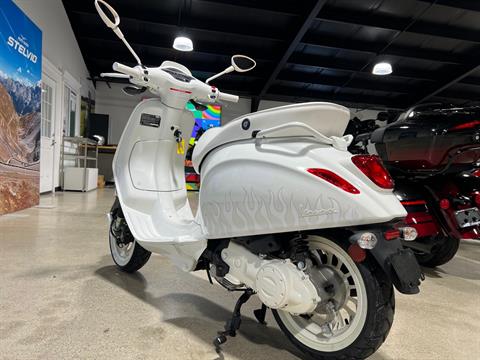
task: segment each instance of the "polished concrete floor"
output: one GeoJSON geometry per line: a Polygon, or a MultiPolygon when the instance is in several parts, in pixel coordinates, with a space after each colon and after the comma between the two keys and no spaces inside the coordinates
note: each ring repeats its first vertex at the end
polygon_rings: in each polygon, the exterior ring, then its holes
{"type": "MultiPolygon", "coordinates": [[[[238,295],[226,292],[219,285],[211,286],[204,275],[182,273],[161,256],[154,256],[138,274],[129,275],[116,271],[109,254],[105,214],[113,201],[113,190],[107,189],[86,193],[61,193],[56,197],[56,208],[34,208],[0,217],[0,359],[269,359],[284,360],[302,357],[286,340],[269,315],[267,328],[254,322],[252,312],[259,304],[256,298],[244,307],[245,318],[239,335],[225,344],[219,354],[212,345],[212,339],[228,317],[238,295]]],[[[427,271],[421,294],[413,296],[398,295],[394,325],[386,342],[371,359],[478,359],[480,352],[480,243],[464,242],[457,257],[447,265],[427,271]]],[[[42,203],[47,204],[50,199],[43,197],[42,203]]]]}

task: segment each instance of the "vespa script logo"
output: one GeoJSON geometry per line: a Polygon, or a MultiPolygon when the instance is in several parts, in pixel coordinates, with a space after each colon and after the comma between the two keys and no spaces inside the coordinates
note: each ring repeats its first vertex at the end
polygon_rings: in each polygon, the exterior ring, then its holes
{"type": "Polygon", "coordinates": [[[15,39],[11,36],[8,37],[7,44],[28,59],[33,63],[37,63],[38,57],[32,52],[28,49],[29,45],[26,39],[23,35],[21,35],[16,39],[15,39]]]}
{"type": "Polygon", "coordinates": [[[312,217],[317,216],[330,215],[335,214],[339,212],[338,210],[333,208],[323,209],[314,209],[304,208],[306,209],[301,209],[300,214],[301,217],[312,217]]]}

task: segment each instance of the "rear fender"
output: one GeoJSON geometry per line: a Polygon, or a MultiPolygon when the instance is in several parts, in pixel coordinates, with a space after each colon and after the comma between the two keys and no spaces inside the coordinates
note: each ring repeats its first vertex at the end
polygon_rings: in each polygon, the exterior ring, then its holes
{"type": "Polygon", "coordinates": [[[409,249],[403,248],[400,238],[387,241],[384,237],[382,231],[368,229],[364,229],[355,233],[348,238],[352,244],[356,244],[358,238],[362,233],[367,231],[375,234],[378,240],[377,244],[373,249],[368,251],[390,279],[398,291],[404,294],[414,294],[419,293],[419,286],[424,277],[413,252],[409,249]]]}

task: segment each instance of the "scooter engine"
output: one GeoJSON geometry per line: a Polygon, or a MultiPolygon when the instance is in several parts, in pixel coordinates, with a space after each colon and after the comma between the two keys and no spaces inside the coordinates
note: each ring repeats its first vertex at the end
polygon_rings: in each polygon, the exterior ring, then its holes
{"type": "Polygon", "coordinates": [[[295,314],[302,314],[312,312],[317,306],[321,299],[314,284],[308,275],[289,260],[276,259],[266,260],[252,253],[247,249],[242,246],[231,242],[228,247],[222,251],[222,259],[229,265],[230,269],[226,277],[231,282],[233,281],[244,284],[254,290],[265,305],[273,309],[280,309],[295,314]]]}

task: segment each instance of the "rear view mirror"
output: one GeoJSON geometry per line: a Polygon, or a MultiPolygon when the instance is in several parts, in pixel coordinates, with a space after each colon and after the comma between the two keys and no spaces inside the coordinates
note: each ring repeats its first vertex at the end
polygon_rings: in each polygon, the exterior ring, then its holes
{"type": "Polygon", "coordinates": [[[95,0],[95,7],[99,15],[107,27],[113,30],[116,35],[120,38],[134,57],[139,65],[142,64],[140,59],[136,53],[125,38],[122,32],[119,27],[120,21],[120,17],[114,8],[110,5],[104,0],[95,0]],[[108,16],[104,9],[104,8],[108,11],[108,16]]]}
{"type": "Polygon", "coordinates": [[[244,55],[233,55],[231,59],[231,63],[234,68],[235,71],[240,72],[246,72],[251,70],[256,66],[256,62],[251,58],[244,55]]]}
{"type": "Polygon", "coordinates": [[[226,69],[219,73],[214,75],[206,80],[207,84],[212,80],[217,78],[225,74],[230,73],[235,71],[240,72],[246,72],[252,70],[256,66],[256,62],[251,58],[244,55],[233,55],[231,59],[231,66],[227,67],[226,69]]]}

